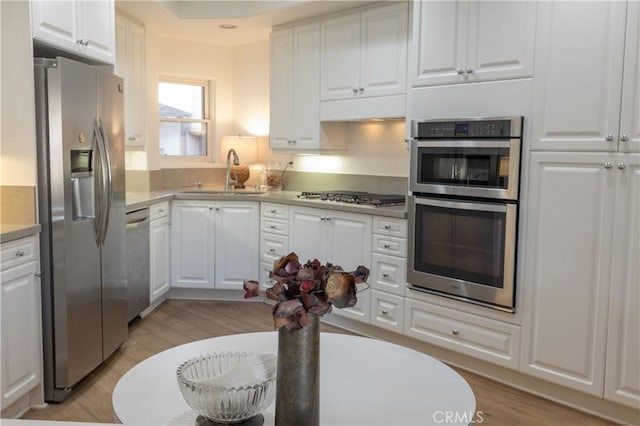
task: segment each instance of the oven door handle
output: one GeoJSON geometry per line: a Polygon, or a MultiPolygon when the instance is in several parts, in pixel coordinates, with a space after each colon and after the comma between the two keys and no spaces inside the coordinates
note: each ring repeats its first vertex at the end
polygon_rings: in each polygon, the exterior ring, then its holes
{"type": "Polygon", "coordinates": [[[475,202],[464,202],[424,198],[413,196],[415,205],[425,205],[453,209],[480,211],[497,212],[503,213],[507,212],[507,205],[503,204],[473,203],[475,202]]]}
{"type": "Polygon", "coordinates": [[[513,139],[508,140],[432,140],[428,141],[422,140],[418,140],[415,145],[419,148],[511,148],[513,139]]]}

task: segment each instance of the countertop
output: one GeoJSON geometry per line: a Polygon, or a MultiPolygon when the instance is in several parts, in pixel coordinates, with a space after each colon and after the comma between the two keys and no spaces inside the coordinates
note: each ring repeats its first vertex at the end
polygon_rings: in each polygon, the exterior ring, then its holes
{"type": "Polygon", "coordinates": [[[204,186],[199,190],[193,187],[187,188],[175,188],[167,190],[143,192],[126,192],[126,206],[128,211],[148,206],[158,202],[174,199],[179,200],[199,200],[226,201],[237,200],[267,202],[325,209],[405,219],[407,215],[406,206],[398,206],[376,207],[372,206],[329,201],[301,199],[297,197],[299,191],[269,191],[261,193],[250,190],[240,190],[229,193],[224,193],[223,188],[215,186],[204,186]]]}
{"type": "Polygon", "coordinates": [[[39,233],[42,227],[38,224],[0,224],[0,243],[4,243],[33,235],[39,233]]]}

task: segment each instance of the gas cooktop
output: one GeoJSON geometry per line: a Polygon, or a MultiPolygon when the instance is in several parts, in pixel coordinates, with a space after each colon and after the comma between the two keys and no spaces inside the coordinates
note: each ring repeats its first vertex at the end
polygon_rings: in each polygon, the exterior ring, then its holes
{"type": "Polygon", "coordinates": [[[332,201],[356,204],[370,205],[377,207],[386,206],[405,205],[405,195],[389,194],[378,194],[365,192],[349,191],[335,190],[337,191],[309,191],[301,192],[298,196],[298,198],[305,199],[313,199],[327,201],[332,201]]]}

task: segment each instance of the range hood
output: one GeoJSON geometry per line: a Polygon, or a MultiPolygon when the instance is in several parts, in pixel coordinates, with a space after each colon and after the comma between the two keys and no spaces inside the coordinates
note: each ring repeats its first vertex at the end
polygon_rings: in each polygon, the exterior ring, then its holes
{"type": "Polygon", "coordinates": [[[389,96],[364,98],[322,101],[320,103],[320,122],[343,121],[358,121],[376,119],[404,119],[406,112],[406,95],[395,95],[389,96]]]}

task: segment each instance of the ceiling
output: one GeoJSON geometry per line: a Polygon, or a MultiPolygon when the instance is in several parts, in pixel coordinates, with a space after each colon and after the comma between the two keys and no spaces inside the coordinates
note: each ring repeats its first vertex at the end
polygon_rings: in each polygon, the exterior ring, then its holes
{"type": "Polygon", "coordinates": [[[265,0],[212,0],[208,1],[198,0],[194,1],[190,0],[116,0],[116,9],[144,23],[146,27],[160,34],[176,38],[202,42],[222,46],[237,46],[267,39],[272,26],[355,7],[371,2],[362,0],[297,0],[287,1],[265,0]],[[218,26],[223,25],[236,25],[235,29],[223,29],[218,26]]]}

